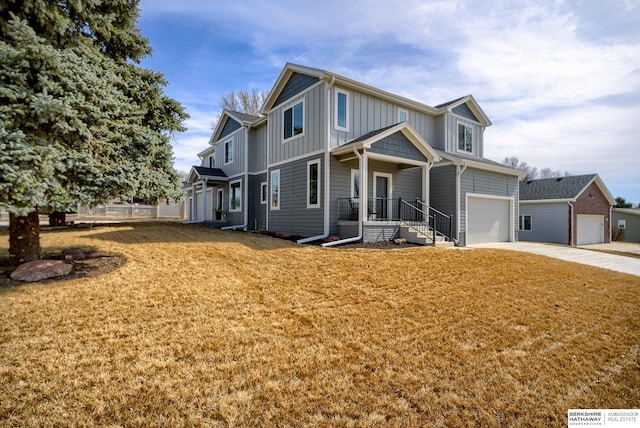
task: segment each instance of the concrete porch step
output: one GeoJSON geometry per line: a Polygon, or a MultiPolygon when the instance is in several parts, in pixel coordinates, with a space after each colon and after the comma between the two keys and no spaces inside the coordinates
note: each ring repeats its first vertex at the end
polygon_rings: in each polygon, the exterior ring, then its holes
{"type": "Polygon", "coordinates": [[[438,247],[450,247],[454,246],[453,242],[447,241],[444,237],[440,236],[436,236],[435,243],[432,243],[430,238],[407,226],[400,226],[400,237],[407,240],[407,242],[422,245],[434,245],[438,247]]]}

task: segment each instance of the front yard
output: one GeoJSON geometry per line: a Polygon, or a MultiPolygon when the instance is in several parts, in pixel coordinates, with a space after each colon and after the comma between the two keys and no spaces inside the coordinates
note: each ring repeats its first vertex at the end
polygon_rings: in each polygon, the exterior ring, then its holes
{"type": "MultiPolygon", "coordinates": [[[[169,223],[133,223],[114,226],[42,232],[44,251],[80,246],[127,257],[126,265],[104,275],[45,284],[0,287],[0,426],[120,425],[140,426],[566,426],[568,408],[636,408],[640,406],[640,278],[528,254],[486,249],[462,250],[418,247],[404,250],[327,249],[298,245],[264,236],[169,223]]],[[[0,259],[9,255],[7,229],[0,231],[0,259]]]]}

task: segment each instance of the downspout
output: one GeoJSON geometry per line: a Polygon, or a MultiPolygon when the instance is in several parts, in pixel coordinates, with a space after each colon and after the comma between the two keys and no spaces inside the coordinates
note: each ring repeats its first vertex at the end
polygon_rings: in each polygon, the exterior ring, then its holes
{"type": "Polygon", "coordinates": [[[323,247],[326,247],[344,244],[351,242],[358,241],[362,239],[363,231],[363,210],[367,209],[366,200],[363,204],[363,190],[366,178],[365,179],[366,172],[363,172],[363,161],[362,157],[354,146],[353,152],[359,160],[360,178],[360,193],[359,197],[360,201],[359,206],[360,211],[358,217],[358,235],[354,237],[347,238],[322,244],[323,247]]]}
{"type": "Polygon", "coordinates": [[[462,174],[467,168],[467,165],[464,161],[460,164],[456,165],[456,220],[456,239],[459,243],[460,219],[460,178],[462,174]],[[460,169],[460,165],[462,165],[462,169],[460,169]]]}
{"type": "Polygon", "coordinates": [[[324,229],[323,234],[298,240],[297,243],[302,244],[322,239],[326,239],[330,233],[330,160],[331,138],[331,89],[335,81],[335,75],[333,75],[327,89],[327,130],[326,149],[324,159],[325,168],[324,175],[324,229]]]}
{"type": "Polygon", "coordinates": [[[574,207],[571,202],[567,202],[570,208],[570,241],[569,245],[574,247],[574,207]]]}
{"type": "Polygon", "coordinates": [[[609,235],[609,243],[613,242],[612,241],[612,207],[614,206],[610,205],[609,206],[609,219],[608,223],[609,235]]]}

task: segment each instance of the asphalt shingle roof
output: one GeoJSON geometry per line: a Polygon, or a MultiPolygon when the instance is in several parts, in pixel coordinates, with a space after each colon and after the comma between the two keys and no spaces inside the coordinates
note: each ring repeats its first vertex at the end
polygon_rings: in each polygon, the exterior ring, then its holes
{"type": "Polygon", "coordinates": [[[585,175],[533,180],[524,180],[519,183],[519,197],[520,201],[535,200],[572,199],[578,196],[583,189],[596,177],[596,174],[585,175]]]}
{"type": "Polygon", "coordinates": [[[195,171],[201,176],[217,177],[221,177],[226,178],[228,177],[222,169],[216,168],[203,167],[199,166],[194,166],[195,171]]]}
{"type": "Polygon", "coordinates": [[[244,122],[254,123],[263,118],[261,117],[235,111],[229,111],[229,114],[233,115],[234,117],[243,121],[244,122]]]}

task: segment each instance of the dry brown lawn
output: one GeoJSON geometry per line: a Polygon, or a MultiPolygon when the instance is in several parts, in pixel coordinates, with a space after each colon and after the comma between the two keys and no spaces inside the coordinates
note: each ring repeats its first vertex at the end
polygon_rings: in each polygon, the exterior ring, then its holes
{"type": "MultiPolygon", "coordinates": [[[[90,229],[42,232],[42,243],[47,252],[77,245],[126,256],[127,263],[117,270],[98,277],[0,288],[0,426],[565,426],[568,408],[636,408],[640,406],[640,278],[517,252],[483,249],[469,250],[421,248],[402,250],[327,249],[297,245],[263,236],[169,223],[134,223],[90,229]]],[[[6,230],[0,233],[0,257],[8,256],[6,230]]]]}

